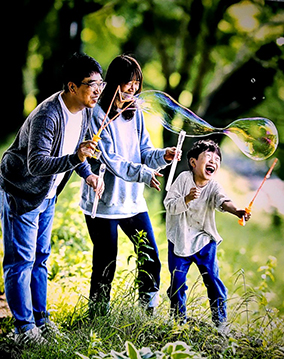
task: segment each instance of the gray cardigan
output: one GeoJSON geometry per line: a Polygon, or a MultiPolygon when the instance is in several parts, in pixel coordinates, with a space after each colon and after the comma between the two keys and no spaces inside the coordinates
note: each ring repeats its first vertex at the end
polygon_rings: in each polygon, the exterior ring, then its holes
{"type": "MultiPolygon", "coordinates": [[[[31,113],[21,127],[13,143],[4,154],[2,158],[0,170],[0,185],[4,191],[10,195],[11,205],[15,213],[20,215],[34,209],[40,205],[48,193],[56,177],[55,175],[61,173],[66,172],[65,176],[58,188],[57,195],[61,191],[71,175],[74,168],[78,174],[85,179],[92,173],[90,166],[87,161],[82,163],[79,159],[76,153],[61,156],[65,130],[65,122],[61,106],[58,98],[60,92],[53,95],[37,106],[31,113]]],[[[83,114],[82,127],[78,143],[75,151],[83,140],[91,117],[91,109],[84,109],[83,114]]]]}

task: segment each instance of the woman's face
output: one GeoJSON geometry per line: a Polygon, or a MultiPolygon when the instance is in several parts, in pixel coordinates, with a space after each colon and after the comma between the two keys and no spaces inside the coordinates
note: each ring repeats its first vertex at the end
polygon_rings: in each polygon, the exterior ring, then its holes
{"type": "Polygon", "coordinates": [[[126,83],[121,84],[120,86],[121,92],[126,93],[133,95],[137,92],[140,86],[140,81],[138,81],[135,79],[132,80],[126,83]]]}

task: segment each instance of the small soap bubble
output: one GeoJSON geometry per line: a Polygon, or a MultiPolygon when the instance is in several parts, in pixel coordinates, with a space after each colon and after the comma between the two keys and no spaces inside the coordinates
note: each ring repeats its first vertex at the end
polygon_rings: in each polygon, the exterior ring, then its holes
{"type": "Polygon", "coordinates": [[[223,134],[231,138],[245,155],[254,160],[264,160],[271,156],[275,151],[278,145],[278,133],[274,124],[271,120],[261,117],[245,118],[234,121],[225,128],[216,128],[212,126],[193,112],[181,105],[167,94],[161,91],[150,90],[141,92],[137,97],[136,106],[145,112],[158,119],[164,128],[177,134],[183,129],[186,133],[186,137],[199,137],[217,133],[218,134],[223,134]]]}

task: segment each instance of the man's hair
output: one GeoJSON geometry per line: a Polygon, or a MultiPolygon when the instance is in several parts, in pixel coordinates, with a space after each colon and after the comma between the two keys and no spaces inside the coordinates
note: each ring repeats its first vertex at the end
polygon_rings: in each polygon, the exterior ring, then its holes
{"type": "Polygon", "coordinates": [[[190,158],[193,158],[197,160],[200,154],[207,151],[215,153],[220,157],[220,161],[222,161],[222,156],[221,151],[218,145],[218,144],[211,140],[198,140],[200,141],[195,142],[192,147],[187,153],[187,157],[189,169],[192,171],[193,169],[190,163],[190,158]]]}
{"type": "Polygon", "coordinates": [[[81,84],[84,78],[89,77],[94,73],[99,73],[102,77],[102,69],[99,63],[93,58],[83,53],[75,52],[65,63],[63,66],[62,76],[63,82],[63,89],[65,92],[69,92],[68,83],[71,82],[75,83],[78,88],[81,84]]]}

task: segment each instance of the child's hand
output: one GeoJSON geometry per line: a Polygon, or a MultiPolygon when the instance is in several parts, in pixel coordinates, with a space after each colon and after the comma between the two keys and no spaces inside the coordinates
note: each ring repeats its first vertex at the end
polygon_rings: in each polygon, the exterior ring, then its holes
{"type": "Polygon", "coordinates": [[[199,188],[195,187],[191,188],[189,194],[185,197],[185,201],[187,205],[190,201],[191,201],[195,199],[198,199],[201,193],[201,190],[199,188]]]}
{"type": "Polygon", "coordinates": [[[245,210],[238,209],[236,212],[236,214],[239,218],[243,218],[244,216],[245,221],[248,221],[251,217],[251,213],[249,213],[245,210]]]}

